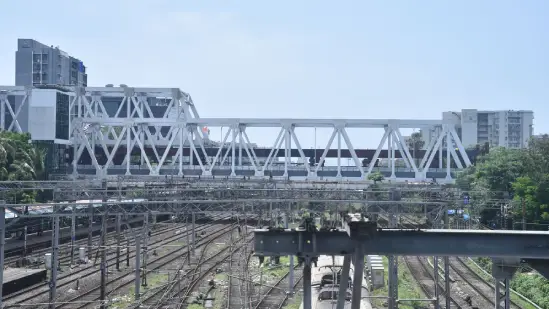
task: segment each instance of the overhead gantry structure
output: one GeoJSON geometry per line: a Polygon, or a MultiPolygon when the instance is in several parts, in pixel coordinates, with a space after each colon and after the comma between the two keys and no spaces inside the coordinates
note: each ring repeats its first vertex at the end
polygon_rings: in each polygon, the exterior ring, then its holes
{"type": "Polygon", "coordinates": [[[49,139],[72,145],[73,151],[70,155],[73,176],[83,175],[104,178],[114,175],[166,175],[211,177],[216,176],[230,177],[247,176],[259,178],[282,177],[302,177],[309,180],[328,179],[340,179],[362,180],[374,172],[380,172],[390,179],[429,180],[434,178],[450,181],[454,171],[471,165],[471,161],[460,140],[453,124],[442,120],[358,119],[327,119],[201,118],[189,94],[175,88],[81,87],[42,89],[18,87],[0,87],[0,106],[12,116],[5,119],[3,112],[0,127],[20,132],[26,131],[39,140],[49,139]],[[70,134],[63,140],[56,136],[55,125],[56,117],[66,117],[57,114],[55,94],[51,91],[67,96],[67,118],[70,134]],[[324,148],[303,147],[303,129],[326,129],[331,130],[329,139],[324,148]],[[423,150],[411,150],[401,130],[415,128],[430,132],[428,146],[423,150]],[[383,133],[376,150],[356,149],[362,136],[373,134],[367,129],[377,129],[383,133]],[[277,138],[270,143],[265,135],[258,132],[254,135],[268,140],[255,141],[250,139],[251,131],[265,129],[278,130],[277,138]],[[43,119],[46,108],[54,117],[37,124],[36,117],[43,119]],[[219,130],[221,140],[216,142],[211,139],[210,130],[219,130]],[[388,165],[383,167],[375,166],[379,158],[387,158],[388,165]],[[327,158],[336,158],[337,164],[329,166],[324,164],[327,158]],[[269,148],[261,148],[252,142],[265,143],[269,148]],[[343,158],[353,162],[344,165],[343,158]],[[45,131],[54,133],[49,138],[45,131]],[[281,157],[285,158],[281,163],[276,160],[281,157]],[[302,163],[295,165],[295,158],[302,163]],[[312,157],[314,164],[309,164],[312,157]],[[363,164],[365,158],[369,163],[363,164]]]}
{"type": "MultiPolygon", "coordinates": [[[[354,266],[352,302],[352,309],[359,309],[362,295],[362,283],[365,254],[424,256],[453,256],[492,257],[494,261],[493,274],[496,279],[503,282],[506,292],[504,298],[500,298],[499,285],[497,285],[496,308],[500,308],[502,302],[506,303],[505,308],[509,308],[509,282],[514,274],[521,259],[528,263],[545,277],[549,279],[549,232],[483,231],[447,230],[419,230],[379,229],[375,223],[353,215],[345,217],[343,229],[323,230],[318,231],[307,227],[289,230],[271,229],[261,229],[255,230],[254,248],[255,254],[261,257],[268,256],[282,256],[287,255],[296,256],[304,262],[303,278],[304,290],[304,309],[311,309],[311,266],[320,255],[344,255],[344,261],[341,282],[347,282],[349,275],[349,265],[352,258],[354,266]]],[[[343,309],[343,298],[337,305],[337,309],[343,309]]],[[[340,289],[346,289],[345,285],[340,285],[340,289]]],[[[346,290],[340,291],[343,296],[346,290]]]]}

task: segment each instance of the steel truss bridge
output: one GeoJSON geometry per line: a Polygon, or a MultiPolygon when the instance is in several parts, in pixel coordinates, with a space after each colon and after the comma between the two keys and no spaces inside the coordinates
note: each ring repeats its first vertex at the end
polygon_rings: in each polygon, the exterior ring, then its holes
{"type": "MultiPolygon", "coordinates": [[[[453,124],[439,120],[359,119],[331,119],[201,118],[189,94],[175,88],[87,87],[68,87],[61,92],[69,96],[68,116],[69,136],[65,143],[73,147],[69,155],[72,176],[87,175],[102,179],[117,175],[159,176],[164,175],[214,177],[239,177],[246,176],[263,179],[273,177],[306,179],[311,181],[330,179],[356,181],[365,180],[372,172],[380,172],[394,181],[405,179],[419,181],[435,179],[451,182],[455,171],[471,165],[470,157],[463,147],[453,124]],[[332,132],[324,148],[304,149],[301,144],[298,131],[303,128],[329,128],[332,132]],[[415,128],[429,130],[433,135],[425,150],[411,152],[400,130],[415,128]],[[368,129],[382,129],[383,133],[376,150],[355,149],[348,130],[360,130],[362,136],[369,135],[368,129]],[[275,129],[280,132],[269,148],[260,148],[253,144],[249,137],[250,130],[275,129]],[[221,142],[212,142],[205,128],[226,130],[221,142]],[[389,166],[380,168],[375,166],[378,158],[389,158],[389,166]],[[326,158],[336,158],[337,162],[335,166],[324,165],[326,158]],[[353,164],[345,167],[341,161],[347,157],[353,164]],[[398,167],[395,162],[399,157],[406,167],[398,167]],[[297,158],[306,164],[294,164],[291,160],[297,158]],[[313,166],[307,163],[312,156],[315,162],[313,166]],[[364,167],[362,161],[366,158],[370,161],[364,167]],[[276,162],[278,157],[284,157],[284,162],[276,162]]],[[[0,90],[1,128],[21,132],[24,110],[30,115],[36,114],[36,108],[46,106],[46,102],[40,102],[40,92],[52,90],[1,86],[0,90]]],[[[31,125],[35,119],[26,119],[31,125]]]]}

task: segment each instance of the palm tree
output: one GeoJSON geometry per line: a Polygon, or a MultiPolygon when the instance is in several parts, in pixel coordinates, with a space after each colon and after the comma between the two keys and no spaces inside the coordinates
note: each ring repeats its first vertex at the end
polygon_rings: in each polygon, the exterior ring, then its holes
{"type": "Polygon", "coordinates": [[[21,134],[4,131],[0,131],[0,180],[30,180],[40,178],[44,171],[44,160],[45,154],[43,150],[29,143],[30,137],[28,134],[21,134]]]}

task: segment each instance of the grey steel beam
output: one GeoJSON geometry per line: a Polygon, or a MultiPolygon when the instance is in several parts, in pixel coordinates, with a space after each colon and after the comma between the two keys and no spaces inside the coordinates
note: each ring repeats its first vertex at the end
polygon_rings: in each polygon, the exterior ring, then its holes
{"type": "MultiPolygon", "coordinates": [[[[549,259],[549,232],[486,231],[436,230],[385,230],[377,229],[371,236],[361,239],[367,254],[393,255],[432,256],[463,256],[480,257],[484,256],[497,257],[517,257],[533,259],[549,259]]],[[[320,255],[342,255],[354,253],[355,243],[344,230],[330,231],[317,231],[314,240],[312,234],[301,229],[280,231],[270,231],[266,229],[256,229],[254,233],[255,250],[257,255],[267,256],[296,255],[303,257],[312,257],[320,255]]]]}
{"type": "MultiPolygon", "coordinates": [[[[213,200],[209,202],[204,200],[195,200],[196,205],[190,205],[194,203],[189,200],[181,201],[182,206],[172,205],[171,201],[159,201],[153,204],[142,205],[138,203],[134,204],[128,204],[129,207],[117,207],[95,208],[93,214],[86,212],[77,212],[78,217],[100,216],[107,212],[112,216],[121,215],[140,215],[145,212],[153,212],[157,215],[171,215],[184,213],[192,210],[196,213],[201,213],[205,211],[220,211],[232,207],[231,205],[235,205],[251,202],[257,203],[252,199],[239,199],[237,200],[223,200],[219,201],[213,200]],[[199,209],[201,204],[204,210],[199,209]],[[213,208],[215,204],[217,208],[213,208]]],[[[67,217],[73,215],[70,213],[57,212],[59,213],[54,213],[32,214],[20,215],[20,218],[57,217],[67,217]]],[[[363,209],[370,214],[386,214],[392,205],[384,205],[377,207],[376,205],[375,210],[367,209],[363,209]]],[[[424,214],[432,211],[435,207],[430,207],[428,211],[423,210],[417,211],[403,207],[398,213],[402,215],[411,214],[424,214]]],[[[339,200],[323,200],[322,202],[335,204],[342,203],[360,203],[363,201],[339,200]]],[[[255,206],[256,214],[268,207],[267,202],[266,204],[255,206]]],[[[308,199],[302,199],[301,202],[320,202],[320,200],[308,199]]],[[[440,206],[436,206],[436,209],[440,209],[440,206]]],[[[288,202],[288,199],[282,202],[288,202]]]]}
{"type": "MultiPolygon", "coordinates": [[[[341,295],[345,295],[348,287],[350,269],[351,257],[350,255],[345,255],[344,258],[343,262],[343,266],[339,283],[338,295],[342,297],[338,297],[336,309],[344,309],[345,302],[345,298],[341,295]]],[[[334,276],[335,279],[338,276],[334,276]]]]}

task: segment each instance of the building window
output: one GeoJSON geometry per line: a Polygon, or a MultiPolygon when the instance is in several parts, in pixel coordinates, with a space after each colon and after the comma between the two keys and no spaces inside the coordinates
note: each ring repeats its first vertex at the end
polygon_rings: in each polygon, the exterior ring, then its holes
{"type": "Polygon", "coordinates": [[[56,139],[60,139],[67,140],[69,139],[69,95],[62,93],[57,93],[56,106],[56,139]]]}

